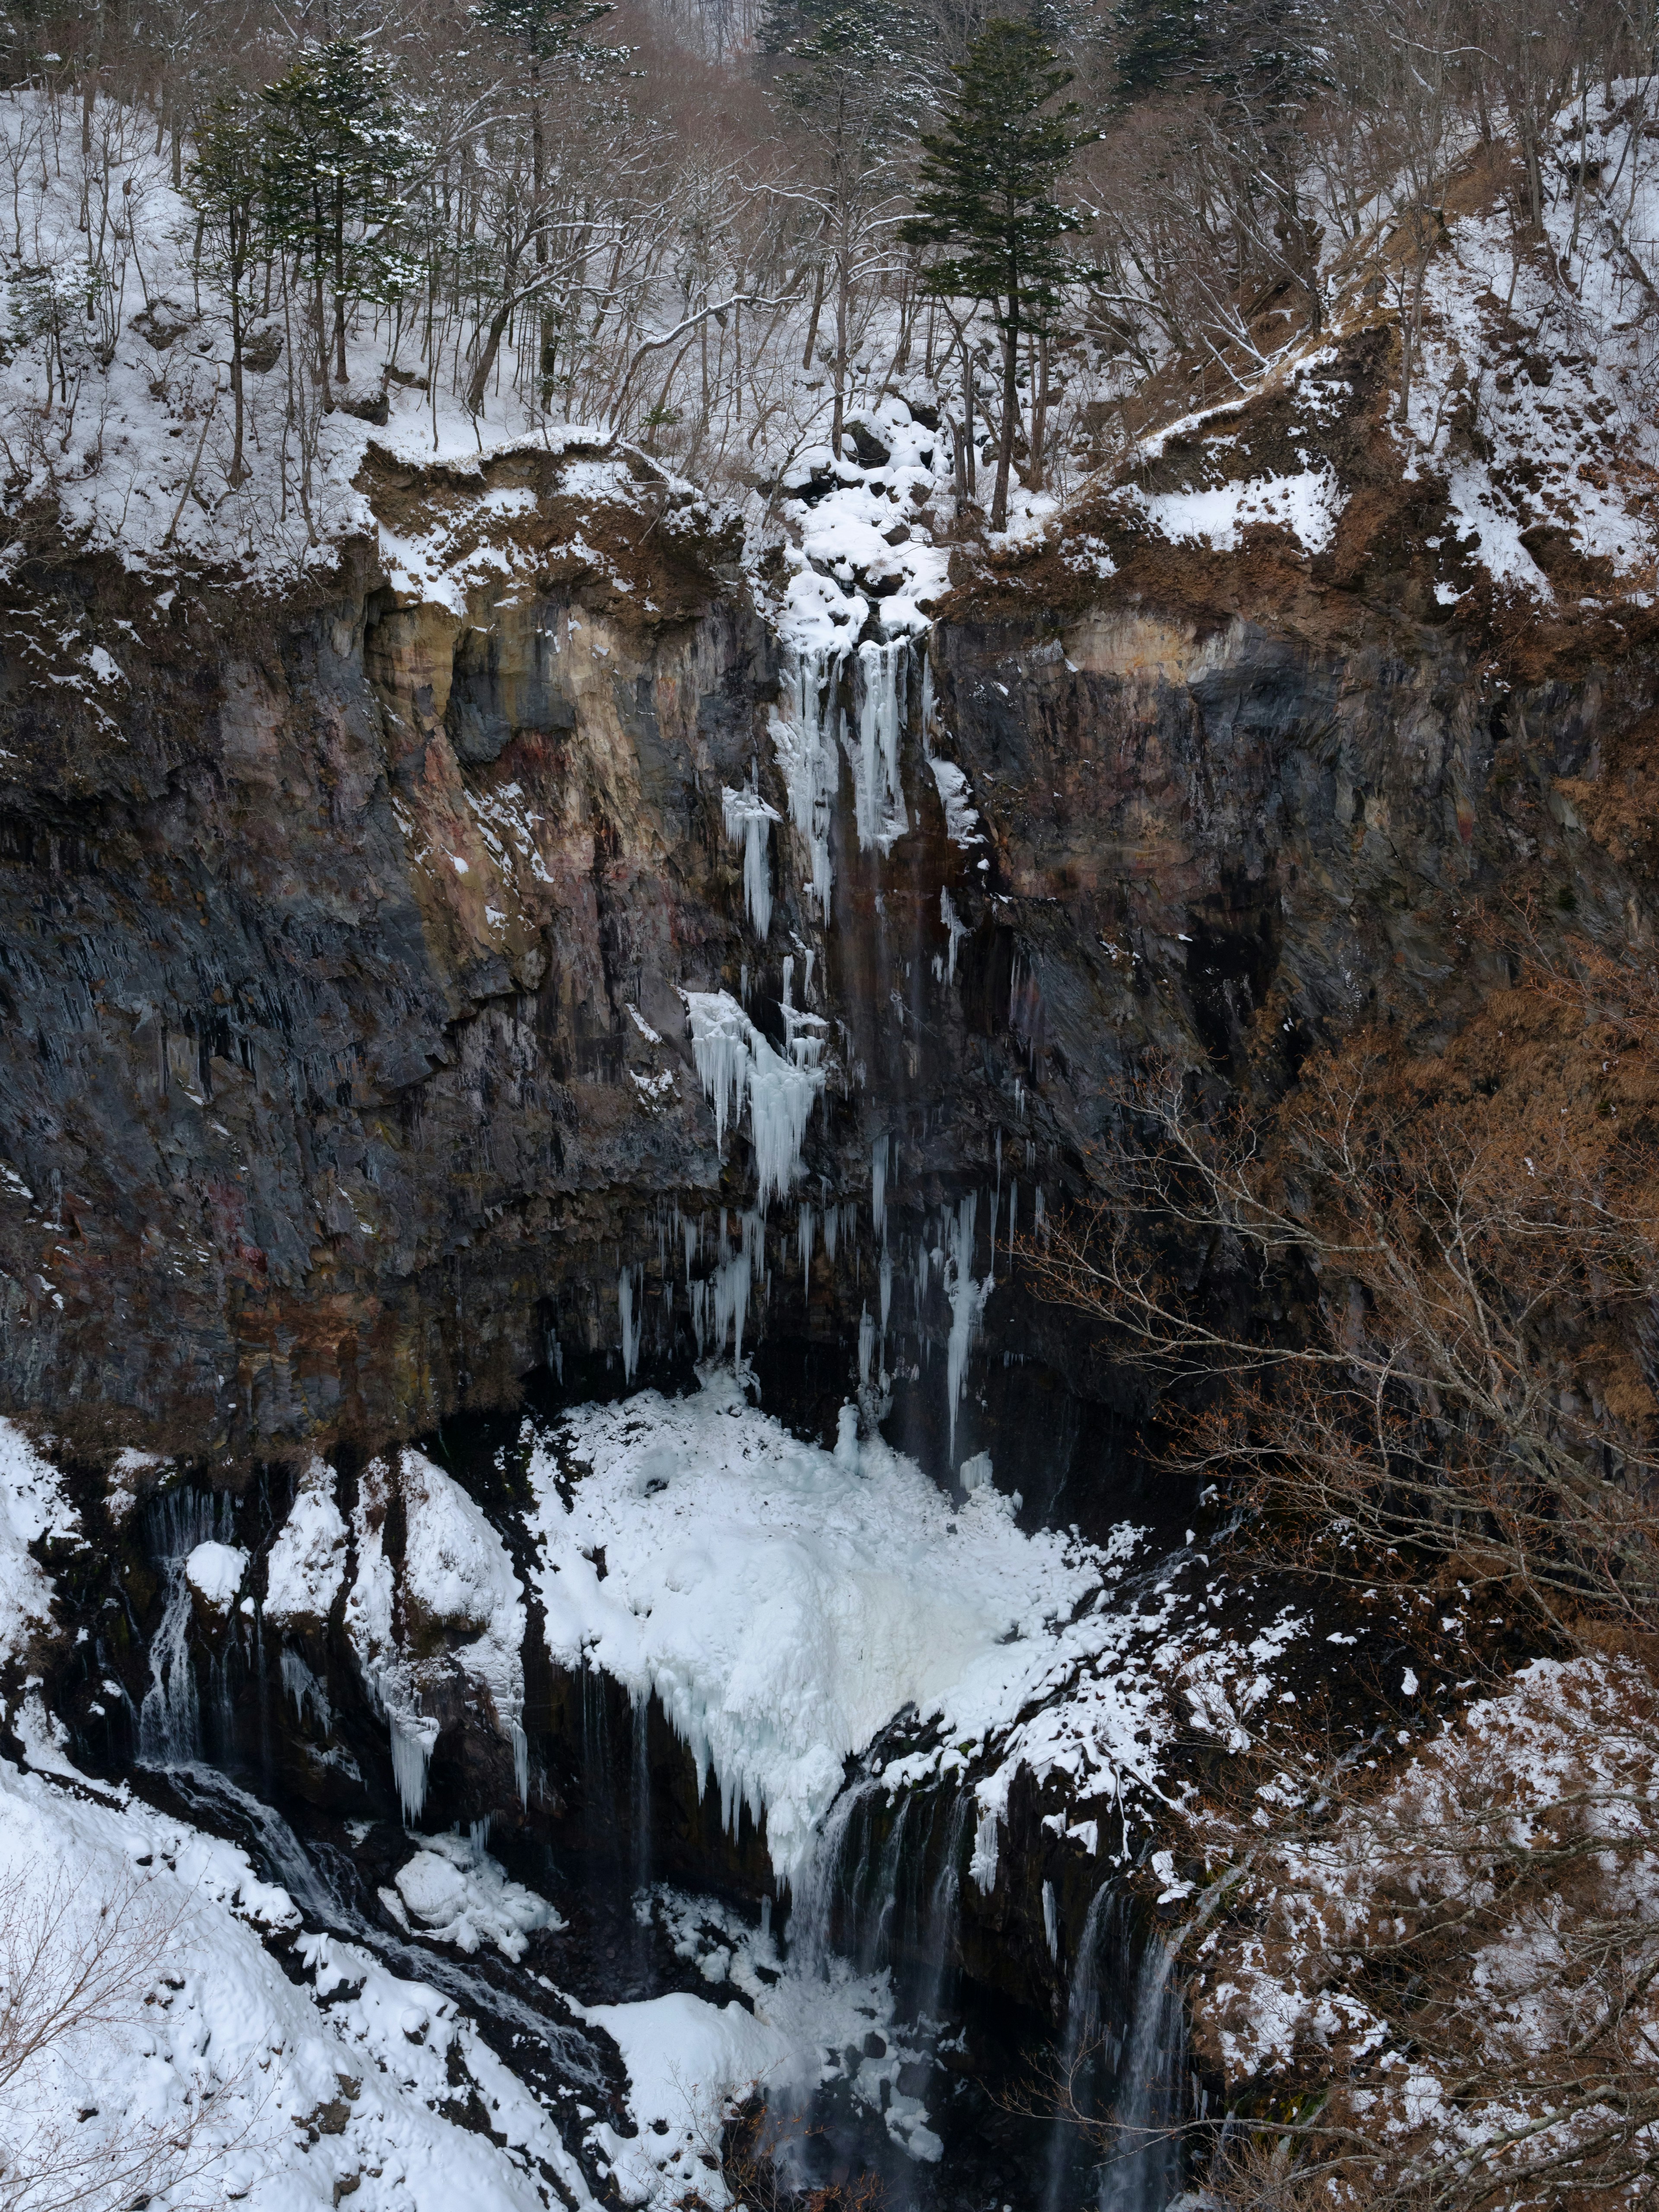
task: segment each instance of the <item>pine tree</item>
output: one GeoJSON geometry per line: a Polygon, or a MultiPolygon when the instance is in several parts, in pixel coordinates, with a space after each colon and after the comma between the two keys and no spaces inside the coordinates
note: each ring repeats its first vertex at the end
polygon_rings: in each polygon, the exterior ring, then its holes
{"type": "Polygon", "coordinates": [[[404,210],[396,184],[413,162],[415,149],[394,101],[392,64],[354,39],[338,39],[324,45],[310,44],[286,75],[261,94],[267,112],[262,173],[266,211],[275,236],[291,251],[313,284],[320,377],[326,394],[329,370],[329,327],[325,311],[325,289],[331,289],[335,375],[347,380],[346,330],[349,301],[390,295],[409,274],[391,246],[392,233],[404,210]]]}
{"type": "Polygon", "coordinates": [[[264,181],[264,150],[254,118],[240,102],[222,99],[212,106],[197,137],[197,151],[186,174],[185,192],[199,215],[202,257],[225,289],[230,309],[232,352],[230,371],[234,427],[234,452],[228,480],[233,491],[248,474],[244,456],[245,414],[243,358],[247,307],[246,289],[258,234],[264,181]]]}
{"type": "Polygon", "coordinates": [[[958,86],[940,133],[922,135],[924,156],[916,216],[899,228],[906,241],[946,249],[924,272],[924,283],[933,295],[987,301],[995,314],[1003,350],[1002,424],[990,526],[1006,529],[1009,478],[1018,410],[1018,364],[1021,332],[1044,329],[1051,319],[1066,270],[1056,242],[1080,223],[1054,196],[1058,179],[1075,145],[1076,104],[1052,105],[1073,78],[1038,31],[1028,24],[998,19],[988,24],[954,73],[958,86]]]}

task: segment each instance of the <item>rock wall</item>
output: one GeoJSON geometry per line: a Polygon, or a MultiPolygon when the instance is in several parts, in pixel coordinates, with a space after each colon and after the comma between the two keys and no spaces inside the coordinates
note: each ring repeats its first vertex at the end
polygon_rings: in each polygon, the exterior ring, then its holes
{"type": "MultiPolygon", "coordinates": [[[[856,1376],[860,1318],[889,1308],[866,1409],[940,1468],[986,1449],[1036,1511],[1122,1478],[1133,1397],[1060,1316],[1010,1289],[1009,1232],[1088,1186],[1116,1091],[1146,1052],[1271,1096],[1314,1043],[1369,1020],[1433,1048],[1495,976],[1460,925],[1474,899],[1521,896],[1624,937],[1647,932],[1643,727],[1655,693],[1650,617],[1440,614],[1411,580],[1411,542],[1433,535],[1432,499],[1372,501],[1322,566],[1271,530],[1235,556],[1171,547],[1116,522],[968,571],[932,636],[932,720],[913,680],[899,757],[909,829],[886,854],[859,848],[847,757],[831,811],[832,914],[822,921],[770,737],[781,659],[714,518],[639,460],[578,452],[494,456],[470,476],[370,461],[381,536],[273,607],[203,577],[169,586],[44,554],[10,581],[1,700],[0,1401],[91,1446],[252,1457],[422,1433],[459,1407],[508,1404],[543,1366],[583,1390],[621,1385],[618,1275],[637,1267],[645,1375],[682,1370],[694,1346],[687,1286],[754,1191],[746,1138],[716,1145],[678,991],[726,988],[781,1045],[784,959],[828,1021],[830,1077],[794,1198],[773,1204],[749,1330],[769,1399],[828,1432],[856,1376]],[[992,1291],[953,1439],[946,1415],[945,1208],[979,1194],[972,1271],[992,1291]],[[752,777],[776,810],[770,934],[756,939],[720,795],[752,777]],[[983,842],[954,842],[925,747],[956,763],[983,842]],[[886,1143],[888,1223],[874,1231],[871,1155],[886,1143]],[[804,1268],[795,1200],[820,1216],[804,1268]],[[821,1216],[848,1206],[832,1260],[821,1216]],[[701,1221],[695,1266],[678,1231],[701,1221]]],[[[852,654],[831,670],[853,727],[852,654]]]]}

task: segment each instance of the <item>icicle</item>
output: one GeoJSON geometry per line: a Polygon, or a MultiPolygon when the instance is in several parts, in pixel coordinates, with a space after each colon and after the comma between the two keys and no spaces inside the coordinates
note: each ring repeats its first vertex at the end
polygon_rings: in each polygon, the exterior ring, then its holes
{"type": "Polygon", "coordinates": [[[998,1868],[1000,1822],[997,1812],[994,1810],[982,1815],[977,1825],[969,1872],[982,1895],[988,1895],[995,1885],[998,1868]]]}
{"type": "Polygon", "coordinates": [[[854,775],[856,822],[860,851],[877,848],[884,855],[909,827],[899,771],[899,744],[904,714],[902,690],[911,649],[907,640],[885,644],[865,643],[857,649],[860,691],[857,749],[842,740],[854,775]]]}
{"type": "Polygon", "coordinates": [[[1018,1183],[1011,1182],[1007,1237],[1007,1249],[1011,1268],[1018,1232],[1017,1220],[1018,1213],[1018,1183]]]}
{"type": "Polygon", "coordinates": [[[804,953],[803,1006],[811,1001],[813,990],[814,969],[817,956],[815,950],[808,949],[804,953]]]}
{"type": "Polygon", "coordinates": [[[708,1285],[703,1279],[688,1285],[696,1358],[700,1360],[704,1357],[707,1320],[706,1316],[708,1285]]]}
{"type": "Polygon", "coordinates": [[[848,648],[832,644],[807,650],[795,659],[789,712],[772,711],[769,726],[775,757],[787,790],[791,818],[797,832],[807,842],[811,860],[811,888],[823,921],[829,920],[832,881],[829,841],[837,774],[831,746],[840,719],[839,694],[842,666],[848,648]]]}
{"type": "Polygon", "coordinates": [[[890,1138],[884,1133],[875,1140],[872,1155],[872,1215],[873,1234],[885,1242],[885,1198],[890,1138]]]}
{"type": "Polygon", "coordinates": [[[1045,1201],[1042,1185],[1036,1187],[1034,1206],[1034,1235],[1040,1239],[1045,1239],[1045,1201]]]}
{"type": "Polygon", "coordinates": [[[700,1242],[700,1226],[695,1224],[687,1217],[681,1219],[680,1227],[684,1247],[686,1285],[689,1291],[691,1285],[691,1273],[694,1249],[700,1242]]]}
{"type": "Polygon", "coordinates": [[[439,1735],[439,1723],[435,1719],[416,1714],[405,1716],[394,1712],[389,1715],[390,1742],[393,1774],[405,1825],[418,1821],[423,1810],[428,1767],[439,1735]]]}
{"type": "Polygon", "coordinates": [[[815,1222],[814,1210],[809,1203],[802,1201],[798,1218],[798,1241],[801,1263],[803,1282],[809,1297],[811,1260],[814,1239],[815,1222]]]}
{"type": "Polygon", "coordinates": [[[823,1215],[823,1232],[825,1250],[832,1268],[836,1260],[841,1218],[841,1207],[837,1205],[826,1206],[823,1215]]]}
{"type": "Polygon", "coordinates": [[[959,943],[968,933],[958,915],[948,889],[941,886],[940,897],[941,918],[949,933],[949,949],[946,972],[946,982],[954,984],[959,943]]]}
{"type": "Polygon", "coordinates": [[[751,787],[739,792],[724,787],[722,795],[725,829],[729,841],[742,842],[744,852],[744,884],[746,911],[758,937],[763,941],[769,931],[773,904],[770,878],[770,826],[782,817],[751,787]]]}
{"type": "Polygon", "coordinates": [[[951,1458],[954,1460],[954,1435],[957,1415],[969,1352],[993,1283],[988,1276],[983,1284],[975,1281],[972,1273],[977,1194],[969,1193],[961,1199],[950,1233],[950,1250],[946,1263],[945,1289],[952,1316],[947,1346],[947,1406],[951,1458]]]}
{"type": "Polygon", "coordinates": [[[875,1337],[875,1328],[866,1304],[861,1310],[858,1346],[859,1384],[861,1392],[868,1387],[875,1337]]]}
{"type": "Polygon", "coordinates": [[[527,1809],[529,1785],[529,1747],[527,1735],[520,1721],[514,1717],[509,1723],[514,1760],[515,1783],[521,1808],[527,1809]]]}
{"type": "Polygon", "coordinates": [[[618,1299],[621,1324],[621,1347],[625,1384],[631,1384],[638,1362],[643,1328],[643,1262],[638,1264],[637,1275],[641,1303],[639,1313],[635,1314],[635,1269],[624,1267],[618,1279],[618,1299]]]}
{"type": "MultiPolygon", "coordinates": [[[[792,1058],[781,1058],[727,993],[684,993],[696,1063],[704,1091],[715,1107],[717,1144],[722,1146],[726,1117],[738,1118],[747,1090],[760,1207],[790,1188],[798,1174],[807,1120],[826,1079],[809,1046],[822,1041],[791,1039],[792,1058]]],[[[817,1017],[794,1013],[793,1023],[816,1031],[823,1026],[817,1017]]]]}
{"type": "Polygon", "coordinates": [[[884,1339],[887,1332],[891,1300],[893,1273],[890,1255],[884,1244],[878,1267],[879,1324],[884,1339]]]}

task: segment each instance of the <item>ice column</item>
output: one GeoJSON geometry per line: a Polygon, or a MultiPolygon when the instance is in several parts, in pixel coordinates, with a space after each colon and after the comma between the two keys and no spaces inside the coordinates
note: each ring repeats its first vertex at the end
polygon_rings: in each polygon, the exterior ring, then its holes
{"type": "Polygon", "coordinates": [[[773,711],[769,725],[775,756],[788,795],[790,816],[797,832],[807,842],[811,860],[812,889],[823,919],[828,921],[832,881],[829,842],[838,772],[833,746],[840,714],[838,691],[847,647],[830,643],[801,650],[795,659],[787,712],[773,711]]]}
{"type": "Polygon", "coordinates": [[[406,1826],[419,1820],[423,1808],[428,1768],[440,1731],[438,1720],[423,1715],[389,1713],[390,1743],[394,1779],[406,1826]]]}
{"type": "Polygon", "coordinates": [[[737,1119],[747,1091],[760,1206],[763,1211],[772,1196],[788,1190],[799,1172],[807,1121],[826,1078],[817,1061],[823,1048],[823,1018],[783,1006],[789,1058],[780,1055],[727,993],[683,993],[690,1026],[694,1056],[704,1091],[715,1108],[717,1139],[722,1146],[726,1119],[737,1119]]]}
{"type": "Polygon", "coordinates": [[[618,1297],[621,1328],[621,1348],[625,1382],[631,1384],[637,1366],[643,1328],[643,1262],[636,1268],[624,1266],[618,1278],[618,1297]],[[638,1303],[636,1307],[636,1273],[638,1303]]]}
{"type": "Polygon", "coordinates": [[[858,648],[859,709],[856,747],[842,734],[854,781],[856,821],[860,850],[878,849],[884,855],[909,827],[899,770],[899,747],[905,714],[905,682],[911,652],[908,640],[884,644],[866,642],[858,648]]]}
{"type": "Polygon", "coordinates": [[[764,941],[769,930],[772,906],[769,854],[771,825],[781,818],[752,787],[743,791],[723,787],[722,797],[725,827],[728,839],[743,846],[745,908],[757,936],[764,941]]]}
{"type": "Polygon", "coordinates": [[[954,1459],[954,1430],[969,1352],[994,1280],[993,1275],[976,1282],[972,1273],[977,1194],[968,1194],[960,1200],[957,1214],[950,1227],[950,1250],[945,1261],[945,1287],[952,1317],[947,1346],[947,1405],[951,1457],[954,1459]]]}

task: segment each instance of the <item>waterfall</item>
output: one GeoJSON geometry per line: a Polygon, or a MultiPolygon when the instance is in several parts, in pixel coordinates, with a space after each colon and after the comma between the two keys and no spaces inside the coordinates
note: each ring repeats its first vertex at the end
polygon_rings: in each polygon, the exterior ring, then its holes
{"type": "Polygon", "coordinates": [[[841,718],[838,692],[848,647],[833,643],[801,649],[794,657],[787,710],[771,712],[770,732],[775,756],[788,795],[791,821],[807,845],[811,860],[811,887],[823,921],[829,919],[833,878],[829,844],[838,770],[833,748],[841,718]]]}
{"type": "Polygon", "coordinates": [[[1175,1953],[1155,1931],[1146,1937],[1134,1982],[1124,2053],[1120,2066],[1116,2118],[1121,2142],[1103,2168],[1097,2202],[1100,2212],[1162,2212],[1180,2191],[1182,2163],[1179,2129],[1184,2116],[1187,2041],[1185,2007],[1173,1974],[1175,1953]]]}
{"type": "MultiPolygon", "coordinates": [[[[139,1760],[146,1765],[168,1768],[203,1758],[201,1704],[189,1642],[195,1604],[186,1571],[191,1554],[204,1542],[234,1542],[234,1511],[232,1498],[179,1486],[166,1492],[149,1508],[154,1553],[163,1572],[166,1598],[162,1617],[149,1645],[150,1686],[144,1696],[139,1715],[139,1760]]],[[[222,1729],[230,1723],[228,1686],[222,1662],[211,1673],[217,1717],[222,1729]]]]}
{"type": "Polygon", "coordinates": [[[906,690],[912,650],[908,640],[902,639],[884,644],[866,642],[858,647],[856,666],[858,698],[858,744],[850,743],[843,728],[842,741],[853,774],[857,832],[860,851],[877,849],[884,856],[909,827],[899,769],[899,745],[906,718],[906,690]]]}
{"type": "MultiPolygon", "coordinates": [[[[1103,1954],[1126,1964],[1132,1950],[1134,1921],[1129,1900],[1109,1881],[1096,1890],[1085,1917],[1073,1967],[1060,2060],[1060,2080],[1071,2083],[1076,2110],[1085,2114],[1106,2107],[1113,2124],[1112,2143],[1089,2185],[1097,2212],[1164,2212],[1181,2191],[1182,2162],[1180,2129],[1186,2116],[1186,2010],[1174,1973],[1175,1953],[1155,1930],[1146,1936],[1133,1976],[1123,1975],[1127,2003],[1121,2028],[1115,2032],[1107,2021],[1102,1978],[1103,1954]]],[[[1073,2120],[1057,2116],[1051,2132],[1042,2212],[1074,2212],[1083,2201],[1079,2131],[1073,2120]]]]}

